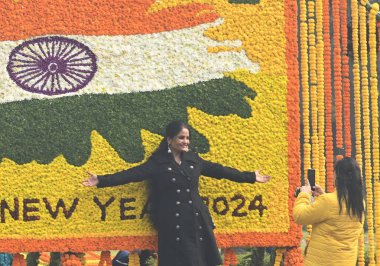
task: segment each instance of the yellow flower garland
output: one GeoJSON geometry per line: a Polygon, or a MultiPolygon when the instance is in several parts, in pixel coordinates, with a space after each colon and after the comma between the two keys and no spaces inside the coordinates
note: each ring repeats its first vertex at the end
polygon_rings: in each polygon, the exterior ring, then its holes
{"type": "MultiPolygon", "coordinates": [[[[318,182],[318,167],[319,169],[318,156],[318,138],[317,134],[318,126],[318,122],[317,89],[317,68],[316,70],[317,58],[316,42],[315,33],[315,3],[309,0],[308,5],[308,23],[309,45],[309,61],[310,70],[309,68],[310,84],[310,96],[311,118],[311,128],[312,132],[311,139],[311,156],[312,166],[316,171],[316,182],[318,182]]],[[[308,224],[307,229],[308,234],[306,238],[308,242],[311,236],[312,226],[308,224]]],[[[305,172],[308,169],[305,167],[305,172]]],[[[304,160],[307,161],[306,157],[304,160]]]]}
{"type": "Polygon", "coordinates": [[[333,73],[334,89],[333,87],[335,97],[334,101],[335,109],[335,139],[337,148],[342,148],[344,144],[343,143],[343,128],[342,99],[343,101],[342,94],[343,90],[341,64],[342,66],[341,53],[341,37],[341,24],[340,11],[341,5],[340,1],[332,1],[331,8],[332,8],[333,24],[333,36],[332,34],[334,44],[333,49],[333,73]]]}
{"type": "Polygon", "coordinates": [[[326,170],[327,186],[326,191],[330,192],[334,190],[333,170],[334,164],[334,146],[333,123],[333,110],[332,101],[333,97],[332,92],[332,70],[331,61],[331,37],[330,30],[331,32],[330,13],[330,1],[324,0],[323,3],[323,22],[324,56],[324,68],[325,72],[324,75],[325,83],[324,81],[325,109],[325,143],[324,143],[326,150],[325,152],[326,156],[326,170]]]}
{"type": "MultiPolygon", "coordinates": [[[[355,102],[354,106],[355,122],[355,129],[356,141],[355,145],[356,149],[356,159],[361,169],[363,164],[362,157],[362,147],[361,120],[361,103],[360,80],[360,76],[359,53],[359,30],[358,26],[359,22],[358,9],[358,2],[355,0],[351,0],[352,31],[353,57],[353,76],[354,98],[355,102]]],[[[362,231],[359,242],[358,262],[359,266],[363,266],[365,262],[364,253],[364,235],[362,231]]]]}
{"type": "MultiPolygon", "coordinates": [[[[377,42],[376,33],[376,16],[379,10],[379,6],[378,3],[374,3],[370,11],[369,18],[369,44],[370,66],[370,83],[371,91],[370,89],[371,107],[372,117],[371,121],[372,129],[372,147],[373,165],[374,187],[374,191],[375,195],[374,199],[375,207],[375,228],[378,229],[380,228],[380,186],[378,181],[380,172],[379,153],[379,136],[378,132],[379,128],[379,115],[378,110],[379,106],[378,99],[379,94],[378,91],[377,68],[377,53],[376,40],[377,42]]],[[[380,230],[376,230],[376,261],[380,263],[380,230]]]]}
{"type": "Polygon", "coordinates": [[[342,104],[343,122],[343,140],[345,151],[346,156],[352,156],[352,139],[351,132],[352,128],[351,121],[352,116],[351,107],[351,97],[350,74],[350,67],[348,51],[348,27],[345,26],[348,24],[348,1],[342,1],[340,9],[341,25],[341,43],[342,51],[341,49],[342,57],[341,55],[342,63],[342,79],[343,95],[342,99],[343,105],[342,104]]]}
{"type": "Polygon", "coordinates": [[[317,53],[315,33],[315,4],[312,0],[308,2],[309,24],[309,46],[310,68],[310,91],[311,113],[311,139],[312,155],[311,153],[312,161],[312,165],[316,172],[316,180],[318,183],[319,165],[319,154],[318,131],[318,114],[317,91],[317,53]]]}
{"type": "Polygon", "coordinates": [[[325,102],[324,85],[324,51],[323,28],[323,0],[316,0],[316,30],[317,42],[316,46],[317,58],[317,88],[318,100],[317,98],[318,106],[318,162],[319,160],[318,183],[325,189],[326,181],[325,183],[326,170],[325,165],[326,161],[325,154],[325,107],[324,100],[325,102]]]}
{"type": "Polygon", "coordinates": [[[315,3],[312,1],[308,1],[308,8],[309,20],[308,18],[309,26],[309,46],[310,68],[310,85],[311,117],[311,124],[312,134],[311,138],[312,148],[312,166],[316,171],[316,182],[318,182],[319,171],[319,153],[318,130],[318,114],[317,91],[317,56],[315,32],[315,3]]]}
{"type": "Polygon", "coordinates": [[[276,255],[275,259],[274,266],[280,266],[280,265],[282,261],[283,255],[285,251],[286,250],[282,248],[278,248],[277,250],[276,248],[276,255]]]}
{"type": "Polygon", "coordinates": [[[368,62],[367,53],[367,40],[366,13],[367,13],[364,1],[363,0],[359,8],[359,17],[360,39],[361,72],[362,90],[363,129],[364,143],[365,172],[366,191],[367,217],[368,230],[369,250],[369,265],[374,265],[374,238],[373,215],[373,204],[372,181],[371,151],[371,142],[370,119],[370,115],[368,77],[368,71],[367,66],[368,62]]]}
{"type": "Polygon", "coordinates": [[[304,176],[308,175],[307,174],[307,169],[311,167],[311,151],[310,138],[309,113],[310,115],[309,106],[309,92],[308,71],[309,67],[308,66],[308,32],[307,15],[306,0],[300,0],[300,35],[301,59],[301,66],[302,94],[302,108],[303,128],[304,142],[303,147],[304,169],[304,176]]]}
{"type": "Polygon", "coordinates": [[[140,265],[139,260],[139,256],[137,252],[131,252],[129,256],[129,265],[132,266],[138,266],[140,265]]]}

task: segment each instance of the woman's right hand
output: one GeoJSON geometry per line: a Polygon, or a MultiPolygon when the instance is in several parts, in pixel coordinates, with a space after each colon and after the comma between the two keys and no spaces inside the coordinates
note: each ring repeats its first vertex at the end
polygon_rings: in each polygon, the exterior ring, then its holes
{"type": "Polygon", "coordinates": [[[99,182],[99,180],[96,174],[90,173],[92,172],[87,172],[90,176],[90,177],[82,181],[84,182],[82,182],[83,186],[91,187],[96,186],[97,186],[99,182]]]}
{"type": "Polygon", "coordinates": [[[320,186],[316,184],[314,187],[315,188],[313,192],[312,190],[312,195],[315,197],[317,197],[325,193],[321,186],[320,186]]]}

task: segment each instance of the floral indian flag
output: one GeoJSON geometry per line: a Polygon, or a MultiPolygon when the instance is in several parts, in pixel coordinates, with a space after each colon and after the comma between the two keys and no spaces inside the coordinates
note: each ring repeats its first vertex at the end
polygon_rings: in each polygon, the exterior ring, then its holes
{"type": "MultiPolygon", "coordinates": [[[[92,25],[103,21],[86,21],[90,24],[79,33],[77,28],[63,27],[68,23],[73,23],[69,17],[55,21],[49,14],[47,20],[52,20],[38,31],[33,28],[28,39],[10,41],[6,39],[0,43],[0,65],[7,66],[0,69],[1,91],[0,101],[3,107],[13,112],[4,110],[3,123],[7,125],[9,120],[14,122],[8,127],[3,127],[0,139],[0,157],[13,159],[21,163],[36,160],[46,164],[62,153],[71,163],[78,165],[84,163],[89,154],[90,146],[90,130],[97,129],[130,161],[137,161],[142,158],[142,148],[141,143],[120,138],[121,131],[130,132],[129,136],[133,139],[139,139],[139,129],[146,128],[160,134],[159,128],[167,121],[158,122],[156,118],[140,126],[127,122],[120,127],[114,124],[107,126],[107,122],[101,120],[91,121],[96,117],[103,117],[105,121],[116,120],[117,124],[129,120],[137,121],[146,120],[144,112],[156,113],[155,108],[167,110],[168,114],[162,116],[173,116],[165,106],[169,101],[173,101],[172,107],[183,108],[175,115],[185,120],[185,108],[189,105],[210,108],[210,104],[206,102],[200,103],[197,98],[221,99],[231,93],[241,94],[230,107],[224,105],[224,110],[216,110],[215,114],[235,113],[247,117],[250,109],[244,102],[243,96],[253,98],[254,94],[249,88],[236,82],[236,92],[225,92],[220,84],[225,73],[242,68],[257,73],[260,67],[248,59],[244,51],[212,53],[208,52],[209,48],[223,45],[233,47],[241,45],[239,41],[234,41],[221,43],[204,36],[205,31],[222,23],[207,5],[194,5],[185,9],[174,9],[159,16],[146,14],[149,1],[138,4],[126,1],[121,1],[122,6],[131,8],[135,6],[136,13],[122,18],[119,13],[113,14],[111,10],[106,10],[112,19],[119,19],[121,23],[125,23],[125,28],[105,28],[101,30],[92,25]],[[143,14],[146,20],[164,24],[176,12],[180,12],[177,18],[160,31],[156,32],[155,25],[141,25],[141,29],[129,29],[128,25],[136,24],[143,14]],[[49,132],[56,120],[63,120],[71,132],[80,131],[78,135],[63,131],[49,132]],[[134,93],[162,91],[173,90],[169,92],[139,95],[134,93]],[[130,109],[143,109],[143,113],[131,115],[130,109]],[[117,128],[115,137],[109,133],[110,127],[117,128]],[[22,130],[17,134],[9,128],[15,126],[22,130]],[[25,118],[17,126],[15,116],[25,118]],[[136,151],[134,155],[125,153],[125,148],[136,151]],[[33,149],[33,145],[39,149],[25,154],[25,149],[33,149]],[[195,17],[194,21],[180,20],[189,18],[189,13],[195,17]],[[115,109],[113,101],[120,100],[119,106],[115,109]],[[59,23],[53,28],[49,29],[49,23],[59,23]],[[45,139],[54,139],[54,143],[47,143],[45,139]],[[31,36],[41,33],[55,35],[31,36]],[[117,142],[124,142],[127,147],[120,146],[117,142]],[[112,106],[113,112],[108,113],[108,106],[112,106]],[[206,11],[205,15],[196,15],[202,11],[206,11]],[[82,35],[68,35],[74,32],[82,35]],[[182,98],[182,104],[176,98],[182,98]],[[75,118],[79,114],[84,118],[75,118]],[[62,26],[64,30],[58,30],[62,26]],[[243,105],[242,109],[237,107],[243,105]]],[[[14,4],[10,7],[2,9],[5,17],[11,13],[15,16],[25,11],[16,8],[22,6],[32,14],[39,11],[38,1],[32,3],[25,1],[19,5],[14,4]]],[[[46,12],[59,12],[66,8],[74,8],[73,4],[51,2],[46,8],[46,12]]],[[[8,39],[25,38],[23,32],[9,31],[8,39]]],[[[199,136],[200,151],[205,151],[206,141],[199,136]]],[[[97,14],[78,13],[84,16],[93,17],[97,14]]],[[[100,4],[94,1],[91,5],[100,4]]],[[[230,80],[226,83],[234,83],[230,80]]]]}
{"type": "MultiPolygon", "coordinates": [[[[231,22],[228,16],[237,10],[233,4],[224,5],[221,1],[183,1],[123,0],[107,1],[21,0],[17,1],[5,0],[0,3],[0,173],[0,186],[4,188],[0,202],[0,249],[11,252],[41,250],[82,250],[151,248],[155,246],[154,232],[149,224],[145,183],[93,191],[82,188],[79,183],[86,175],[87,170],[103,173],[114,172],[137,165],[144,161],[159,143],[165,125],[176,118],[190,122],[193,149],[201,153],[204,158],[246,170],[256,169],[257,162],[264,166],[268,161],[255,154],[263,148],[267,135],[273,143],[282,142],[271,151],[277,156],[287,158],[287,123],[285,65],[281,63],[279,72],[271,71],[263,58],[253,59],[244,47],[248,40],[237,38],[232,30],[229,38],[210,38],[211,32],[221,29],[231,22]],[[263,127],[268,135],[256,129],[257,121],[268,119],[268,114],[280,114],[268,124],[277,122],[278,130],[263,127]],[[256,113],[259,106],[266,102],[269,113],[256,113]],[[255,147],[247,139],[255,140],[259,147],[255,147]],[[239,152],[246,154],[246,158],[239,158],[239,152]]],[[[221,182],[202,180],[201,190],[217,224],[225,223],[227,229],[216,232],[221,246],[230,246],[238,238],[245,239],[242,245],[253,245],[256,237],[249,232],[285,234],[292,224],[288,217],[287,184],[281,185],[283,192],[281,197],[275,197],[259,187],[242,185],[238,188],[228,183],[229,190],[219,189],[221,182]],[[284,210],[278,218],[267,202],[271,202],[284,210]],[[272,231],[264,225],[275,224],[277,218],[285,222],[272,231]],[[243,201],[250,213],[234,205],[243,201]],[[244,238],[235,234],[246,227],[244,238]],[[257,226],[251,224],[253,220],[258,222],[257,226]]],[[[280,170],[273,171],[280,176],[273,182],[282,182],[288,161],[284,160],[279,163],[280,170]]],[[[285,56],[280,46],[280,62],[285,56]]],[[[288,243],[298,240],[290,236],[288,243]]]]}

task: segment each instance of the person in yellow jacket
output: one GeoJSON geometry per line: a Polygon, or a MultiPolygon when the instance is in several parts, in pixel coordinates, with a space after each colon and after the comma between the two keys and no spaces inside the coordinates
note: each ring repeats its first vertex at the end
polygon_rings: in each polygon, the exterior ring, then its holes
{"type": "Polygon", "coordinates": [[[296,223],[303,225],[312,224],[313,228],[310,241],[307,246],[304,266],[313,266],[317,265],[324,266],[355,266],[357,260],[358,240],[363,228],[364,212],[363,189],[363,184],[359,166],[353,158],[346,157],[336,162],[334,167],[335,185],[335,191],[331,193],[325,193],[321,187],[316,185],[313,192],[314,202],[311,202],[312,191],[309,185],[301,187],[301,191],[296,199],[293,211],[293,217],[296,223]]]}

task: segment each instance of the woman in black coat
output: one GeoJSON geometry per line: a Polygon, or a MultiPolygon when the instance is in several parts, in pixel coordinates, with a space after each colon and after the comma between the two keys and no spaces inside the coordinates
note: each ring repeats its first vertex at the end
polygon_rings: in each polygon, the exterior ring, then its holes
{"type": "Polygon", "coordinates": [[[221,179],[223,178],[242,183],[267,182],[271,177],[262,175],[259,171],[251,172],[243,172],[204,160],[195,153],[189,151],[189,127],[181,121],[176,121],[169,124],[166,129],[166,135],[159,147],[146,162],[136,167],[110,175],[98,176],[89,172],[90,177],[82,182],[86,186],[108,187],[146,180],[150,181],[151,219],[158,232],[158,256],[159,266],[214,266],[222,263],[213,232],[214,226],[208,209],[201,199],[198,188],[200,175],[221,179]]]}

